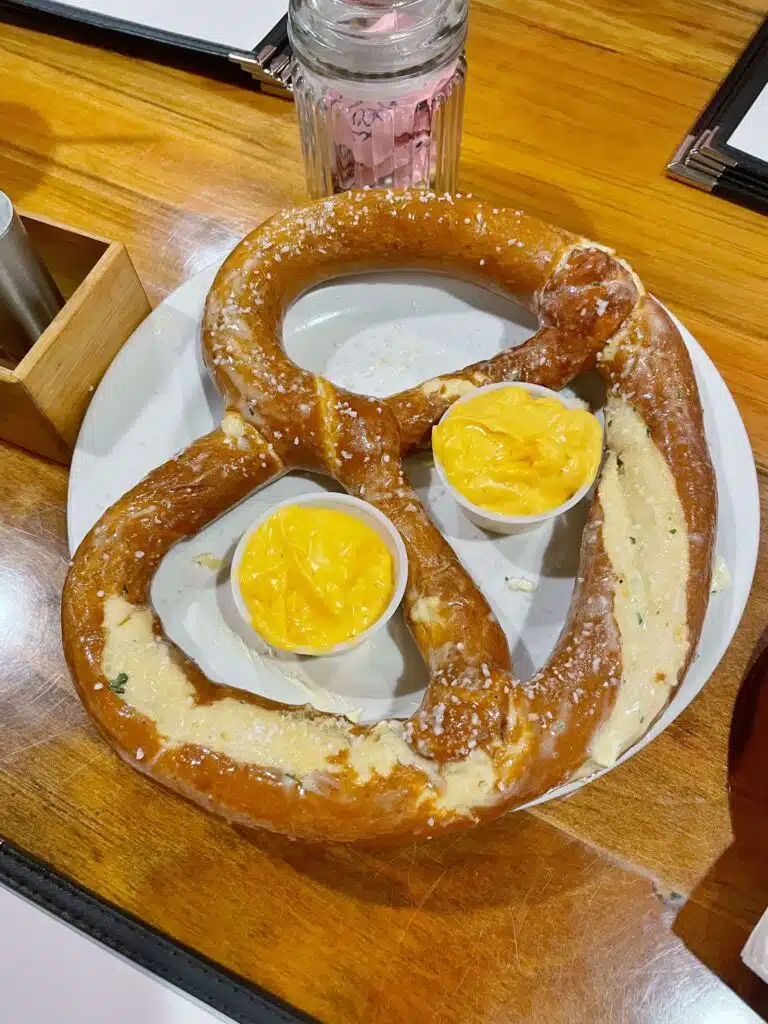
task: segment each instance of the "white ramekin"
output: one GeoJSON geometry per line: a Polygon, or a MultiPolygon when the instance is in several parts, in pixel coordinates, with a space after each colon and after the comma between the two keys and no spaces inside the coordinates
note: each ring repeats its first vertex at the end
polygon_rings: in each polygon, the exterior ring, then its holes
{"type": "MultiPolygon", "coordinates": [[[[511,515],[490,511],[472,503],[451,484],[444,469],[433,450],[435,468],[444,486],[462,509],[469,519],[485,530],[502,534],[511,534],[525,531],[566,512],[580,502],[588,493],[594,482],[597,472],[585,482],[573,496],[565,502],[546,512],[534,515],[511,515]]],[[[539,385],[523,382],[500,382],[479,387],[458,399],[446,412],[441,419],[440,424],[461,404],[483,393],[508,388],[518,388],[539,396],[554,398],[567,408],[583,408],[584,403],[574,397],[568,396],[539,385]]]]}
{"type": "Polygon", "coordinates": [[[250,630],[267,642],[255,628],[239,586],[240,568],[247,544],[252,536],[267,520],[284,507],[297,505],[337,510],[355,516],[376,532],[386,545],[393,559],[394,587],[390,601],[381,616],[369,627],[358,635],[327,650],[319,651],[309,647],[290,648],[291,653],[321,657],[341,654],[352,649],[371,637],[376,632],[386,625],[397,609],[404,595],[408,576],[408,559],[401,536],[390,519],[377,509],[361,499],[345,494],[315,492],[296,496],[276,504],[255,520],[242,536],[235,550],[230,571],[230,584],[236,608],[250,630]]]}

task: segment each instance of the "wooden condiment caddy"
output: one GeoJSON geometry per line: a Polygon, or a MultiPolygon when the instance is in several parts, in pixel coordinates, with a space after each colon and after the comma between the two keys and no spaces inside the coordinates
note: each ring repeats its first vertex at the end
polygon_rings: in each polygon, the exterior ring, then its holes
{"type": "Polygon", "coordinates": [[[35,250],[46,264],[67,303],[22,360],[13,369],[0,364],[0,438],[59,462],[68,463],[90,398],[117,351],[152,309],[125,247],[39,217],[21,213],[21,217],[35,250]]]}

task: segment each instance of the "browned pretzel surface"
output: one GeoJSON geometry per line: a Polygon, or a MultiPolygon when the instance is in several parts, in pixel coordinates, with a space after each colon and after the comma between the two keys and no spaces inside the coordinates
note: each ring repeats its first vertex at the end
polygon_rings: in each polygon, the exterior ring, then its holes
{"type": "Polygon", "coordinates": [[[351,193],[276,216],[241,242],[221,268],[207,300],[203,334],[204,356],[229,409],[221,426],[157,469],[106,512],[77,551],[63,594],[63,628],[67,657],[82,699],[112,744],[132,765],[230,819],[303,837],[341,840],[429,834],[474,823],[541,794],[590,762],[608,763],[647,730],[669,699],[693,656],[706,609],[716,514],[715,486],[690,359],[675,327],[627,266],[601,247],[525,216],[466,199],[384,191],[351,193]],[[404,614],[431,673],[427,695],[412,719],[358,726],[340,716],[283,706],[209,680],[166,638],[149,602],[150,582],[164,554],[264,483],[297,467],[330,475],[389,516],[404,539],[410,563],[404,614]],[[431,427],[457,397],[482,384],[516,378],[559,388],[583,370],[596,367],[607,382],[606,458],[584,536],[579,574],[567,623],[548,663],[530,681],[516,681],[504,634],[484,598],[428,516],[402,472],[402,456],[428,443],[431,427]],[[307,288],[338,275],[385,268],[424,268],[477,281],[527,299],[539,316],[540,329],[525,345],[385,400],[349,393],[296,366],[282,350],[282,320],[288,306],[307,288]]]}

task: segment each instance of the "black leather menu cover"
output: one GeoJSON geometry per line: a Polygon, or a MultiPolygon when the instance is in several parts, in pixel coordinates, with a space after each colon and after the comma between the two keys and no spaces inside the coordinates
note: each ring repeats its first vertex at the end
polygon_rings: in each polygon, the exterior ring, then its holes
{"type": "MultiPolygon", "coordinates": [[[[98,942],[240,1024],[311,1024],[315,1019],[301,1013],[267,992],[257,987],[61,876],[46,865],[4,841],[0,841],[0,883],[98,942]]],[[[105,1021],[109,1015],[105,1006],[105,1021]]]]}

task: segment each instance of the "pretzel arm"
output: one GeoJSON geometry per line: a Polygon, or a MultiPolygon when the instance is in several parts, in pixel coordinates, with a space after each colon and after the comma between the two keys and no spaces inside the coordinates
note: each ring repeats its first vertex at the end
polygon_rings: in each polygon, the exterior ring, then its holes
{"type": "Polygon", "coordinates": [[[573,247],[551,278],[534,297],[534,306],[542,325],[536,333],[520,346],[507,349],[490,358],[453,373],[443,375],[386,399],[400,426],[403,454],[429,446],[432,428],[456,399],[480,386],[507,381],[524,381],[559,390],[581,373],[595,367],[597,357],[610,337],[619,329],[634,308],[638,298],[637,288],[630,272],[606,251],[585,245],[573,247]]]}
{"type": "Polygon", "coordinates": [[[62,624],[69,667],[88,707],[96,699],[100,705],[119,704],[113,694],[103,686],[102,658],[104,642],[103,627],[103,606],[110,597],[119,596],[133,606],[149,606],[151,581],[165,554],[179,541],[195,534],[258,488],[281,476],[285,467],[254,428],[228,415],[221,426],[199,440],[153,471],[100,517],[79,547],[75,559],[76,571],[68,574],[62,598],[62,624]]]}
{"type": "Polygon", "coordinates": [[[390,518],[400,533],[408,554],[409,578],[404,601],[405,619],[430,671],[430,684],[421,706],[407,724],[406,739],[416,753],[440,762],[464,759],[476,747],[490,748],[502,741],[506,731],[512,681],[510,658],[506,638],[482,593],[428,515],[418,496],[404,480],[400,459],[400,437],[397,422],[385,404],[336,389],[322,378],[318,386],[326,465],[349,492],[368,501],[390,518]]]}

